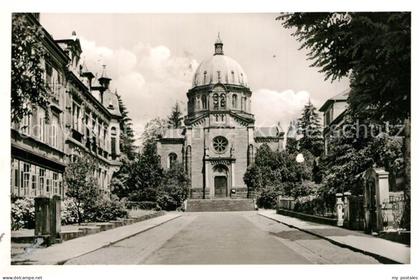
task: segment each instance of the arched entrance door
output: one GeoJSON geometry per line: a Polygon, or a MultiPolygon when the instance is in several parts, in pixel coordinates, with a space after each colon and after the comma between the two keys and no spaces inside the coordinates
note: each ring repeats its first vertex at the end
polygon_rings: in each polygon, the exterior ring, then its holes
{"type": "Polygon", "coordinates": [[[228,169],[226,166],[222,165],[218,165],[213,168],[214,178],[214,194],[215,198],[223,198],[228,196],[228,179],[227,181],[228,175],[228,169]]]}

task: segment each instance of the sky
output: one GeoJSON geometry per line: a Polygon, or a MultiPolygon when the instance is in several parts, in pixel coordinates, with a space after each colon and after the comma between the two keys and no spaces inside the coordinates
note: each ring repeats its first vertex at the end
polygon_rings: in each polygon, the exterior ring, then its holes
{"type": "Polygon", "coordinates": [[[252,93],[252,109],[258,126],[269,126],[280,123],[285,132],[291,119],[299,117],[304,106],[309,100],[318,108],[329,98],[340,93],[348,88],[349,83],[347,79],[332,83],[324,80],[324,76],[315,68],[311,68],[306,56],[307,50],[299,50],[300,45],[292,35],[293,30],[283,28],[281,22],[274,20],[278,14],[263,13],[259,14],[206,14],[202,13],[190,14],[56,14],[46,13],[41,15],[41,23],[55,39],[70,38],[73,30],[81,41],[83,53],[82,58],[89,69],[94,73],[101,73],[102,65],[106,65],[107,72],[112,79],[110,88],[117,89],[128,109],[137,138],[140,137],[146,123],[156,117],[165,118],[170,112],[176,101],[180,102],[185,115],[187,99],[186,93],[191,87],[194,72],[200,62],[213,54],[215,41],[219,32],[224,44],[224,53],[239,62],[247,75],[252,93]]]}

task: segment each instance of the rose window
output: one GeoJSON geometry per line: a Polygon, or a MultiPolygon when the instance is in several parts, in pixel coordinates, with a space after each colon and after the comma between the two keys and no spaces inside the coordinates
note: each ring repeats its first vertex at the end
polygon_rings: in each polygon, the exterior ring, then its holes
{"type": "Polygon", "coordinates": [[[213,146],[216,152],[221,153],[225,151],[227,147],[228,143],[228,141],[225,137],[221,136],[218,136],[213,139],[213,146]]]}

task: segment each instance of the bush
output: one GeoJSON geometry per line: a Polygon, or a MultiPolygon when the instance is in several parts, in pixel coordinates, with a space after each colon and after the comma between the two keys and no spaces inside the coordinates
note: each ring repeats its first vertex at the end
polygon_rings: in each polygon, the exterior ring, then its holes
{"type": "Polygon", "coordinates": [[[86,221],[93,222],[106,222],[111,220],[115,220],[118,218],[126,218],[128,215],[128,213],[123,202],[119,201],[116,196],[109,197],[103,196],[93,205],[85,207],[85,211],[84,216],[86,221]]]}
{"type": "Polygon", "coordinates": [[[127,202],[127,204],[128,208],[132,209],[136,209],[149,210],[157,209],[158,207],[158,206],[157,202],[151,201],[142,201],[138,202],[127,202]]]}
{"type": "Polygon", "coordinates": [[[12,230],[18,230],[22,228],[32,229],[35,228],[35,212],[34,203],[33,199],[26,198],[14,199],[11,205],[11,226],[12,230]]]}
{"type": "Polygon", "coordinates": [[[182,206],[183,202],[187,199],[188,195],[188,178],[181,164],[176,164],[168,170],[164,171],[163,177],[158,191],[156,200],[159,206],[164,210],[171,211],[176,209],[182,206]]]}
{"type": "Polygon", "coordinates": [[[329,206],[324,198],[316,195],[309,195],[309,196],[297,198],[295,202],[294,211],[300,212],[313,215],[321,216],[334,217],[335,215],[335,211],[334,207],[329,206]]]}
{"type": "MultiPolygon", "coordinates": [[[[70,198],[66,198],[66,199],[61,201],[61,221],[62,225],[73,224],[78,222],[78,217],[77,208],[74,199],[70,198]]],[[[83,209],[82,211],[81,215],[82,213],[83,215],[83,209]]]]}
{"type": "Polygon", "coordinates": [[[257,206],[260,208],[271,209],[275,209],[277,204],[277,198],[281,193],[281,191],[276,188],[271,187],[267,187],[262,190],[257,197],[257,206]]]}

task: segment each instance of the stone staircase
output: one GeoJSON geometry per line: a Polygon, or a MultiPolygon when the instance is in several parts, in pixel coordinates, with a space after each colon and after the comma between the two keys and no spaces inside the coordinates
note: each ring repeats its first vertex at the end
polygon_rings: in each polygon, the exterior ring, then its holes
{"type": "Polygon", "coordinates": [[[252,211],[256,210],[255,208],[255,204],[253,199],[188,199],[186,202],[186,212],[212,212],[235,211],[252,211]]]}

